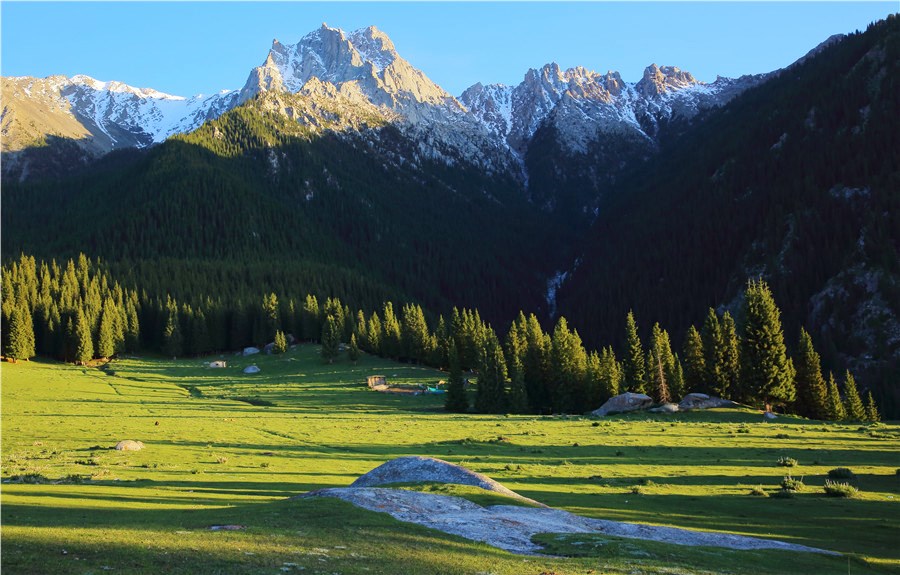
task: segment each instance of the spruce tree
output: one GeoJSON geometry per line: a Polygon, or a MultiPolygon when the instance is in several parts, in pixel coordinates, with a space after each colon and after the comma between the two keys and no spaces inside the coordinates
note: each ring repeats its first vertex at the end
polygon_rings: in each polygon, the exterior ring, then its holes
{"type": "Polygon", "coordinates": [[[647,365],[651,395],[657,403],[669,403],[672,399],[669,382],[673,380],[675,375],[675,360],[671,350],[671,345],[667,332],[661,328],[659,324],[655,323],[652,329],[647,365]]]}
{"type": "Polygon", "coordinates": [[[469,406],[455,341],[451,339],[449,345],[448,359],[449,365],[449,378],[445,403],[446,411],[462,413],[468,411],[469,406]]]}
{"type": "Polygon", "coordinates": [[[816,419],[825,419],[827,415],[827,385],[821,371],[820,355],[814,349],[811,337],[805,329],[801,328],[796,357],[796,382],[797,394],[795,404],[795,411],[804,417],[816,419]]]}
{"type": "Polygon", "coordinates": [[[74,361],[82,365],[89,361],[93,358],[94,352],[93,342],[91,334],[90,326],[82,310],[78,308],[73,328],[74,344],[74,361]]]}
{"type": "Polygon", "coordinates": [[[550,338],[543,330],[535,314],[530,314],[526,322],[525,331],[525,337],[526,347],[524,355],[524,373],[526,390],[529,403],[529,411],[536,413],[545,413],[550,411],[551,405],[549,390],[546,383],[550,376],[549,358],[551,345],[550,338]]]}
{"type": "Polygon", "coordinates": [[[602,375],[600,354],[596,351],[590,351],[587,356],[585,379],[586,402],[584,407],[591,410],[594,409],[602,404],[601,398],[604,393],[601,385],[602,375]]]}
{"type": "Polygon", "coordinates": [[[96,354],[102,358],[109,358],[115,354],[115,337],[114,326],[115,320],[114,316],[115,310],[111,298],[105,298],[102,309],[96,348],[96,354]]]}
{"type": "Polygon", "coordinates": [[[792,361],[788,358],[780,319],[780,312],[775,303],[769,288],[762,280],[750,280],[745,293],[743,315],[745,323],[740,352],[741,366],[741,378],[751,397],[765,406],[767,412],[775,404],[789,404],[795,399],[794,372],[792,361]]]}
{"type": "Polygon", "coordinates": [[[718,316],[713,308],[709,308],[707,315],[701,330],[701,336],[703,344],[704,363],[706,370],[704,380],[705,386],[701,392],[724,398],[723,390],[727,385],[727,381],[723,371],[724,363],[724,345],[721,326],[718,316]]]}
{"type": "Polygon", "coordinates": [[[394,312],[392,302],[386,302],[383,311],[381,350],[382,355],[390,358],[397,359],[402,355],[402,349],[401,330],[399,321],[394,312]]]}
{"type": "Polygon", "coordinates": [[[332,364],[339,353],[340,337],[342,329],[337,319],[334,315],[328,315],[325,319],[321,336],[321,358],[329,364],[332,364]]]}
{"type": "Polygon", "coordinates": [[[678,355],[674,355],[675,366],[674,373],[669,385],[669,389],[673,399],[673,401],[677,401],[683,398],[685,394],[684,378],[683,367],[678,355]]]}
{"type": "Polygon", "coordinates": [[[841,421],[845,419],[845,412],[843,403],[833,373],[829,373],[829,377],[827,385],[827,395],[826,418],[831,421],[841,421]]]}
{"type": "Polygon", "coordinates": [[[435,346],[434,363],[439,369],[447,368],[449,364],[449,348],[451,339],[448,326],[442,314],[440,315],[438,321],[434,334],[435,338],[435,346]]]}
{"type": "Polygon", "coordinates": [[[26,360],[35,355],[35,341],[32,316],[25,305],[14,305],[10,311],[8,322],[8,337],[6,343],[5,355],[10,358],[17,360],[22,359],[26,360]]]}
{"type": "Polygon", "coordinates": [[[382,324],[377,312],[373,312],[368,321],[367,328],[368,352],[375,354],[381,354],[382,336],[382,324]]]}
{"type": "Polygon", "coordinates": [[[584,387],[587,355],[577,331],[569,330],[566,318],[560,316],[551,338],[551,350],[550,359],[552,388],[551,393],[555,412],[568,413],[583,411],[586,399],[586,395],[584,387]]]}
{"type": "Polygon", "coordinates": [[[622,383],[622,369],[620,364],[617,360],[612,346],[608,346],[600,351],[600,376],[599,383],[600,391],[599,404],[601,405],[610,398],[619,394],[622,383]]]}
{"type": "Polygon", "coordinates": [[[881,418],[871,391],[869,391],[867,395],[867,400],[865,409],[866,415],[866,421],[871,422],[879,422],[881,418]]]}
{"type": "Polygon", "coordinates": [[[845,375],[844,387],[845,409],[845,415],[848,420],[855,421],[864,421],[866,418],[866,411],[859,394],[855,379],[848,370],[845,375]]]}
{"type": "Polygon", "coordinates": [[[137,350],[140,344],[140,323],[137,308],[137,306],[132,299],[129,299],[126,305],[126,318],[125,341],[125,350],[129,352],[133,352],[137,350]]]}
{"type": "Polygon", "coordinates": [[[401,316],[401,335],[403,355],[414,362],[420,363],[427,358],[427,351],[430,347],[430,334],[421,306],[406,303],[402,309],[401,316]]]}
{"type": "Polygon", "coordinates": [[[271,341],[275,334],[281,327],[279,306],[277,297],[275,293],[270,293],[263,297],[262,305],[263,337],[265,342],[271,341]]]}
{"type": "Polygon", "coordinates": [[[623,362],[624,374],[624,387],[631,391],[644,394],[646,378],[645,357],[633,312],[629,311],[626,318],[626,353],[623,362]]]}
{"type": "Polygon", "coordinates": [[[348,359],[355,364],[358,361],[360,352],[357,342],[356,334],[355,333],[351,335],[350,343],[348,350],[348,359]]]}
{"type": "Polygon", "coordinates": [[[504,413],[507,409],[507,404],[505,394],[507,371],[503,350],[494,331],[488,328],[482,339],[482,346],[479,351],[478,374],[475,408],[479,413],[504,413]]]}
{"type": "Polygon", "coordinates": [[[736,397],[740,394],[739,388],[740,382],[740,343],[734,319],[729,312],[725,310],[720,324],[721,332],[722,351],[720,357],[722,363],[720,369],[722,380],[722,392],[721,397],[725,398],[736,397]]]}
{"type": "Polygon", "coordinates": [[[692,324],[688,329],[684,345],[684,392],[698,392],[706,387],[706,365],[703,350],[703,344],[701,335],[692,324]]]}
{"type": "Polygon", "coordinates": [[[312,342],[316,341],[321,335],[322,331],[321,312],[319,304],[315,295],[307,294],[301,314],[302,336],[305,340],[312,342]]]}
{"type": "Polygon", "coordinates": [[[367,324],[365,314],[361,309],[357,311],[356,324],[353,332],[357,335],[357,342],[360,347],[367,350],[370,350],[368,341],[367,330],[367,324]]]}
{"type": "Polygon", "coordinates": [[[282,354],[286,352],[288,348],[287,338],[284,332],[280,330],[276,330],[274,337],[274,343],[273,352],[276,354],[282,354]]]}
{"type": "Polygon", "coordinates": [[[182,354],[183,350],[183,338],[177,306],[174,302],[170,301],[168,305],[168,313],[166,322],[163,333],[163,350],[165,354],[174,358],[182,354]]]}
{"type": "Polygon", "coordinates": [[[515,323],[513,323],[507,337],[507,362],[509,379],[508,408],[511,413],[527,413],[529,407],[527,393],[525,385],[522,343],[515,323]]]}

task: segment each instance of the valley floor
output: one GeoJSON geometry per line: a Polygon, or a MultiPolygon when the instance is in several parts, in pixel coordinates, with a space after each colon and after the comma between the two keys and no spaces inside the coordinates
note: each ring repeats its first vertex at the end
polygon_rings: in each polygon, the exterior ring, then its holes
{"type": "Polygon", "coordinates": [[[303,345],[281,356],[226,357],[228,368],[211,369],[204,360],[121,359],[97,368],[36,361],[2,365],[2,569],[12,573],[512,573],[848,573],[887,573],[900,571],[900,474],[900,425],[835,425],[787,417],[766,424],[759,413],[745,410],[618,416],[610,418],[456,415],[442,411],[442,395],[392,395],[366,389],[365,376],[385,373],[392,384],[432,384],[447,377],[440,372],[365,356],[354,366],[342,356],[334,366],[321,363],[317,346],[303,345]],[[553,556],[521,556],[410,524],[333,499],[288,499],[314,489],[347,486],[358,476],[391,459],[406,454],[438,457],[488,475],[526,497],[589,517],[765,537],[841,552],[839,557],[780,551],[742,551],[690,547],[597,536],[537,536],[553,556]],[[851,467],[861,494],[853,499],[826,498],[821,491],[829,469],[851,467]],[[750,496],[756,486],[772,494],[786,474],[803,480],[805,489],[789,499],[750,496]],[[122,439],[141,440],[143,451],[122,452],[109,449],[122,439]],[[794,468],[778,467],[780,456],[798,460],[794,468]],[[244,374],[242,368],[253,363],[262,369],[259,374],[244,374]],[[210,530],[215,525],[240,525],[239,530],[210,530]]]}

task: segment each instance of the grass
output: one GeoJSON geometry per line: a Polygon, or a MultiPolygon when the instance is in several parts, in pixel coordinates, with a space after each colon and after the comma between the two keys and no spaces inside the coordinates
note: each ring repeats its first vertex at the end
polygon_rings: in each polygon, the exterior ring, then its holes
{"type": "MultiPolygon", "coordinates": [[[[355,478],[386,461],[402,455],[433,455],[488,475],[526,497],[587,516],[774,538],[849,554],[851,573],[888,573],[900,570],[900,552],[894,543],[900,526],[897,425],[882,424],[877,438],[855,427],[784,417],[766,424],[759,413],[746,410],[718,410],[673,414],[625,414],[609,418],[459,415],[442,412],[442,397],[379,394],[365,389],[365,375],[386,374],[390,383],[413,385],[447,379],[441,372],[364,356],[353,366],[342,357],[334,366],[320,363],[317,346],[303,345],[281,356],[228,357],[229,368],[209,369],[202,360],[131,359],[114,361],[106,370],[36,361],[2,365],[2,479],[30,478],[2,484],[2,567],[12,573],[270,573],[293,572],[317,573],[581,573],[598,568],[597,554],[567,557],[523,557],[412,525],[335,500],[289,499],[308,490],[349,485],[355,478]],[[753,497],[750,489],[777,490],[785,471],[772,463],[780,457],[795,457],[807,488],[787,500],[753,497]],[[829,469],[852,467],[859,492],[854,498],[829,498],[822,492],[829,469]],[[108,449],[125,438],[144,442],[142,452],[120,452],[108,449]],[[240,531],[209,531],[210,525],[245,525],[240,531]],[[251,362],[263,370],[252,376],[241,372],[251,362]]],[[[729,572],[734,574],[775,572],[789,561],[795,572],[848,573],[848,558],[766,551],[740,552],[678,547],[667,551],[650,542],[627,541],[630,551],[602,557],[602,572],[668,573],[667,560],[683,573],[729,572]]],[[[467,496],[457,487],[425,486],[429,490],[467,496]]]]}

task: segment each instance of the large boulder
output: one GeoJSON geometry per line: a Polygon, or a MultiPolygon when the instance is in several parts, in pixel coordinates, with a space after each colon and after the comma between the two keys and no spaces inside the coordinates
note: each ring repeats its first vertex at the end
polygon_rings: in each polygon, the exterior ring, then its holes
{"type": "Polygon", "coordinates": [[[244,367],[243,373],[248,374],[253,374],[258,373],[260,372],[260,368],[255,365],[251,365],[245,368],[244,367]]]}
{"type": "Polygon", "coordinates": [[[610,415],[608,414],[626,412],[644,409],[650,407],[653,402],[652,398],[644,394],[627,392],[626,393],[618,395],[610,399],[599,408],[591,413],[591,415],[600,416],[610,415]]]}
{"type": "Polygon", "coordinates": [[[725,407],[733,407],[737,405],[734,401],[728,400],[711,396],[701,393],[691,393],[684,396],[678,406],[680,410],[705,409],[725,407]]]}
{"type": "Polygon", "coordinates": [[[247,356],[257,354],[261,353],[259,349],[255,347],[245,347],[242,353],[243,356],[247,356]]]}
{"type": "Polygon", "coordinates": [[[118,442],[115,447],[116,450],[123,451],[138,451],[144,449],[144,445],[141,441],[128,440],[124,440],[118,442]]]}
{"type": "Polygon", "coordinates": [[[387,462],[356,479],[349,487],[372,487],[396,483],[413,483],[428,482],[458,484],[475,486],[483,489],[519,499],[525,500],[538,505],[542,504],[524,497],[505,487],[487,476],[477,473],[463,467],[436,458],[419,456],[406,456],[397,458],[387,462]]]}

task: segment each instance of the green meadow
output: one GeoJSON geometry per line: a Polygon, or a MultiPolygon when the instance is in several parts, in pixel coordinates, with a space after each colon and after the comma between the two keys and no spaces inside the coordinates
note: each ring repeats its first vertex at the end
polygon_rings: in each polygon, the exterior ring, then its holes
{"type": "MultiPolygon", "coordinates": [[[[365,356],[354,366],[343,356],[333,366],[321,363],[318,346],[304,345],[277,356],[225,356],[227,369],[207,368],[210,359],[123,359],[91,368],[39,361],[2,364],[2,568],[4,573],[183,573],[428,574],[432,573],[563,574],[588,573],[900,573],[900,425],[838,425],[787,417],[765,424],[759,411],[718,410],[670,415],[642,413],[605,418],[465,415],[444,413],[441,395],[390,395],[367,390],[365,376],[383,373],[392,384],[434,384],[447,376],[438,371],[365,356]],[[291,498],[314,489],[347,486],[358,476],[391,459],[408,455],[432,455],[486,474],[524,496],[586,516],[772,538],[840,552],[840,556],[773,551],[737,551],[679,546],[594,535],[537,536],[547,546],[548,556],[522,556],[410,524],[336,500],[291,498]],[[859,494],[852,498],[827,498],[822,490],[829,469],[850,467],[859,494]],[[773,495],[786,474],[803,481],[805,487],[790,498],[750,495],[753,488],[773,495]],[[121,452],[110,448],[125,438],[144,442],[143,451],[121,452]],[[262,372],[248,376],[241,370],[254,362],[262,372]],[[780,457],[797,460],[794,467],[779,466],[780,457]],[[211,530],[222,525],[240,525],[240,530],[211,530]]],[[[468,497],[483,505],[506,501],[471,489],[429,485],[417,488],[468,497]]]]}

